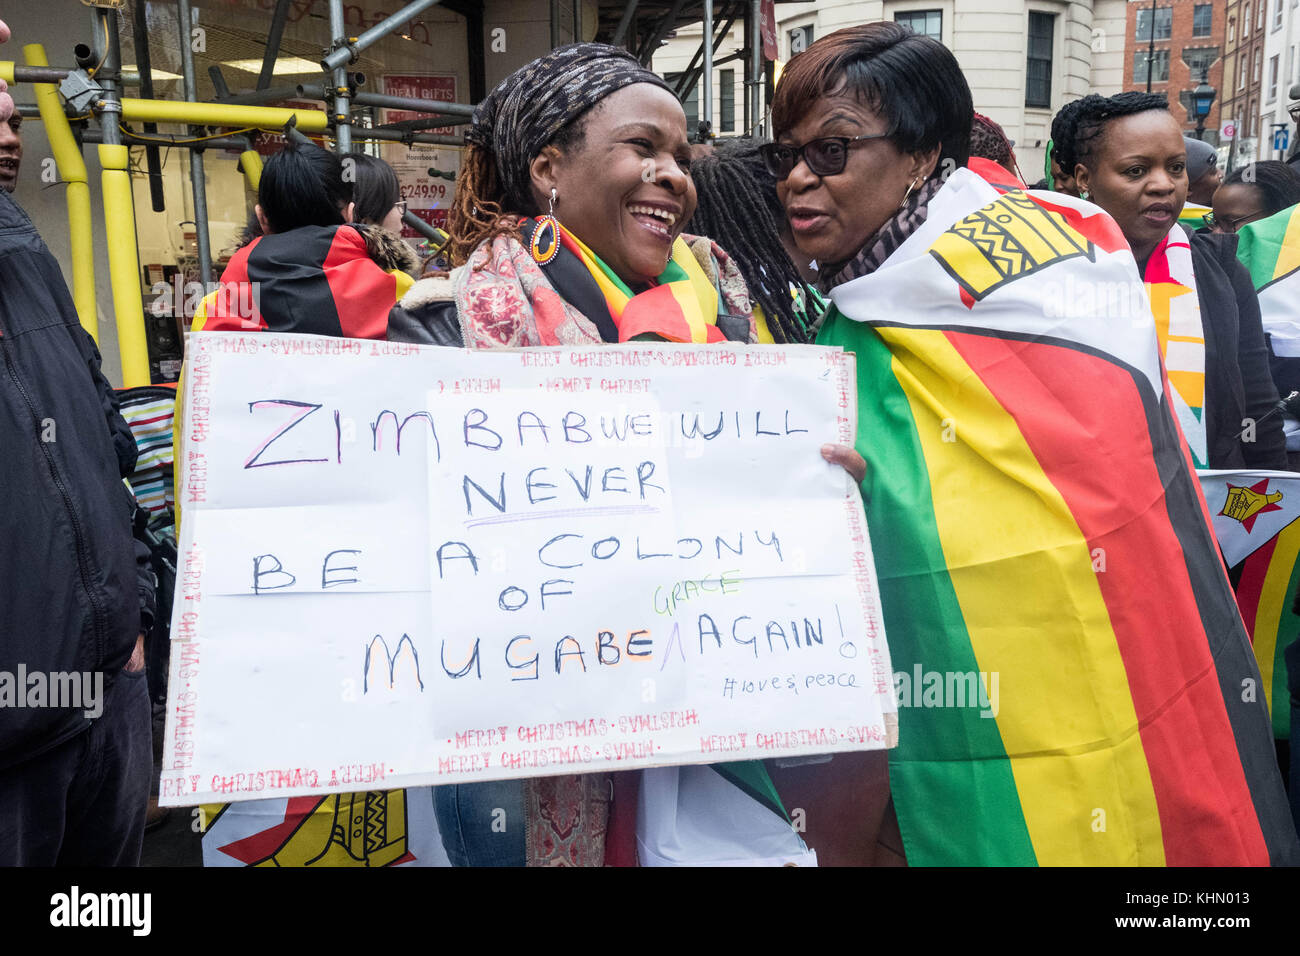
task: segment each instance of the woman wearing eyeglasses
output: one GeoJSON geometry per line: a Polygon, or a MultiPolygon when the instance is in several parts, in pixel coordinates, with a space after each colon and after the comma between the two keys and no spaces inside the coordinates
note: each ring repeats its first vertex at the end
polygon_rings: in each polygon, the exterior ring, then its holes
{"type": "MultiPolygon", "coordinates": [[[[1072,165],[1082,196],[1109,212],[1124,233],[1149,291],[1166,365],[1175,374],[1190,360],[1201,379],[1199,414],[1183,426],[1198,468],[1287,468],[1278,395],[1271,378],[1258,301],[1247,270],[1236,259],[1236,239],[1222,235],[1195,234],[1176,222],[1188,190],[1185,146],[1178,121],[1170,113],[1164,95],[1129,92],[1106,98],[1094,95],[1082,99],[1070,130],[1057,147],[1063,161],[1072,165]],[[1182,307],[1181,289],[1194,291],[1196,309],[1182,307]],[[1171,323],[1184,329],[1170,334],[1171,323]]],[[[1224,220],[1231,216],[1225,197],[1224,220]]]]}
{"type": "MultiPolygon", "coordinates": [[[[824,767],[820,792],[858,806],[857,828],[873,832],[877,862],[906,860],[909,865],[1139,865],[1281,862],[1300,857],[1275,762],[1266,707],[1240,700],[1240,679],[1254,673],[1248,642],[1206,521],[1163,373],[1155,330],[1125,237],[1095,205],[1062,195],[998,189],[965,167],[973,112],[968,86],[951,51],[890,21],[845,28],[817,41],[786,65],[772,105],[774,144],[764,149],[797,244],[819,262],[820,284],[834,302],[816,340],[855,352],[858,384],[858,450],[868,462],[863,489],[899,709],[898,746],[888,751],[888,782],[898,826],[837,770],[840,754],[824,767]]],[[[1171,229],[1182,198],[1169,195],[1157,218],[1164,229],[1139,255],[1171,229]]],[[[807,840],[816,846],[818,818],[809,812],[807,840]]],[[[1124,145],[1106,129],[1104,151],[1124,145]]]]}
{"type": "Polygon", "coordinates": [[[1213,212],[1205,217],[1205,223],[1216,233],[1236,233],[1241,226],[1265,218],[1300,202],[1300,179],[1287,164],[1277,161],[1261,161],[1240,168],[1232,172],[1213,195],[1213,212]]]}

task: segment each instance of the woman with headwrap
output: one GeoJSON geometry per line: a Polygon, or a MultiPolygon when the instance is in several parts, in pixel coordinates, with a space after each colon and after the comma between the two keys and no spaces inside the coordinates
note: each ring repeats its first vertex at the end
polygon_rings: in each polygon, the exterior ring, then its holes
{"type": "Polygon", "coordinates": [[[681,236],[696,204],[683,109],[664,81],[619,48],[583,42],[562,47],[530,63],[502,82],[479,106],[469,130],[449,223],[452,265],[463,266],[450,281],[424,280],[404,298],[393,337],[477,348],[624,342],[642,338],[686,342],[756,341],[759,335],[744,282],[715,283],[718,278],[739,279],[738,269],[714,243],[681,236]]]}
{"type": "MultiPolygon", "coordinates": [[[[390,319],[389,338],[477,348],[607,344],[649,340],[695,343],[756,342],[760,336],[749,294],[737,267],[715,243],[682,235],[697,205],[684,110],[664,81],[619,47],[583,43],[557,48],[506,78],[475,110],[449,220],[452,275],[418,282],[390,319]]],[[[441,787],[434,792],[440,830],[452,862],[462,865],[600,865],[606,861],[606,828],[628,835],[626,813],[610,818],[611,775],[595,774],[441,787]],[[525,823],[497,833],[492,824],[498,810],[525,823]]],[[[623,773],[613,786],[618,806],[636,807],[635,777],[623,773]]],[[[851,449],[826,446],[822,456],[853,471],[862,461],[851,449]]]]}

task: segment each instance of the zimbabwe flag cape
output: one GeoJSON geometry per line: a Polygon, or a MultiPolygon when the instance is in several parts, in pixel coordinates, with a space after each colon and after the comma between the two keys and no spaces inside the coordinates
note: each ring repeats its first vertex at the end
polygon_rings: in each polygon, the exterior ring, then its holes
{"type": "Polygon", "coordinates": [[[1262,699],[1243,701],[1242,681],[1259,677],[1170,403],[1154,326],[1131,253],[1113,220],[1089,204],[1055,193],[998,192],[967,170],[957,170],[929,204],[927,220],[876,272],[839,286],[818,342],[857,353],[860,421],[856,447],[869,463],[863,488],[899,699],[900,742],[890,754],[891,787],[910,865],[1263,865],[1300,860],[1262,699]],[[988,694],[951,695],[972,674],[988,694]]]}
{"type": "Polygon", "coordinates": [[[1300,206],[1292,206],[1264,219],[1244,225],[1238,231],[1238,258],[1249,270],[1258,295],[1264,331],[1268,334],[1275,355],[1289,358],[1300,357],[1300,206]]]}
{"type": "Polygon", "coordinates": [[[1269,706],[1275,739],[1290,739],[1290,707],[1285,652],[1300,634],[1300,616],[1294,607],[1300,584],[1300,474],[1274,471],[1198,471],[1215,532],[1262,678],[1257,690],[1269,706]]]}

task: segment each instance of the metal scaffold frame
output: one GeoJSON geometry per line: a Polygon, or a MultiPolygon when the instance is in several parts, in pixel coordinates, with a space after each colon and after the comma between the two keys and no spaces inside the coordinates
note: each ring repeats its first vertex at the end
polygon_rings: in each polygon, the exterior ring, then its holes
{"type": "MultiPolygon", "coordinates": [[[[250,138],[260,131],[279,132],[299,141],[311,134],[332,136],[336,152],[347,154],[359,140],[463,146],[463,137],[428,133],[421,130],[467,125],[475,107],[470,104],[432,102],[365,91],[365,75],[347,72],[361,52],[402,29],[420,13],[438,4],[465,18],[468,27],[472,99],[484,96],[483,62],[484,20],[481,0],[412,0],[356,37],[346,36],[342,0],[329,0],[330,42],[321,59],[322,82],[275,88],[270,85],[292,0],[277,0],[255,89],[230,92],[218,66],[208,69],[217,97],[214,101],[199,102],[190,37],[192,0],[177,0],[184,100],[155,99],[143,0],[134,0],[133,34],[138,72],[122,72],[117,11],[98,7],[90,10],[94,47],[79,43],[74,51],[75,67],[51,67],[41,44],[24,46],[24,64],[0,60],[0,77],[11,85],[32,84],[37,106],[23,110],[43,122],[67,197],[74,301],[81,324],[98,339],[91,204],[83,143],[98,144],[111,285],[124,387],[150,384],[129,149],[143,144],[153,209],[164,209],[158,146],[188,149],[200,272],[205,287],[213,278],[203,154],[208,148],[240,149],[240,163],[249,186],[256,190],[262,164],[250,138]],[[398,109],[425,114],[427,118],[366,128],[353,125],[354,106],[398,109]],[[323,110],[265,105],[300,96],[324,102],[323,110]],[[184,136],[157,134],[157,123],[185,124],[190,132],[184,136]],[[124,96],[126,84],[139,86],[141,97],[124,96]],[[85,124],[93,116],[97,129],[85,124]]],[[[714,0],[700,0],[705,36],[681,83],[678,95],[686,95],[702,80],[706,136],[712,117],[711,75],[715,51],[738,16],[743,16],[746,30],[746,130],[758,126],[761,90],[760,0],[723,0],[722,29],[714,34],[714,0]]],[[[634,51],[645,62],[682,19],[689,0],[672,0],[661,17],[647,0],[623,0],[617,26],[607,38],[634,51]]],[[[407,210],[402,221],[430,239],[445,243],[447,236],[407,210]]]]}

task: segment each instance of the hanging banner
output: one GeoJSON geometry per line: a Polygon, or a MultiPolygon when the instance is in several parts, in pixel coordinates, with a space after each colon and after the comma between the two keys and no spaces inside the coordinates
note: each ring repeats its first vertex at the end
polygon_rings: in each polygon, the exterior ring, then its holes
{"type": "Polygon", "coordinates": [[[896,740],[896,704],[861,499],[847,473],[821,459],[823,443],[849,443],[856,424],[853,356],[831,348],[664,344],[474,352],[359,340],[263,333],[194,333],[185,386],[181,534],[162,804],[176,805],[885,748],[896,740]]]}

